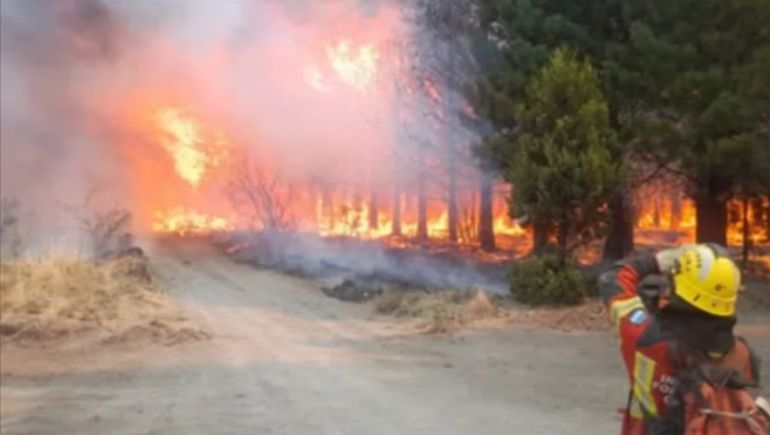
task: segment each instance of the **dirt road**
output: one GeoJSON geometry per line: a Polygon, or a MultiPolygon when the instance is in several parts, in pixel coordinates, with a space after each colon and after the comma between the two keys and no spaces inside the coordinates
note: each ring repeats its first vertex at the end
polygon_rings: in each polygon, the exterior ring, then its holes
{"type": "Polygon", "coordinates": [[[324,297],[309,281],[236,265],[198,244],[166,248],[153,256],[161,274],[192,316],[213,334],[210,341],[165,348],[105,348],[84,354],[74,347],[45,361],[47,350],[3,349],[2,418],[0,425],[3,434],[422,434],[616,434],[620,422],[614,410],[624,404],[625,383],[613,337],[603,333],[571,335],[519,328],[500,331],[469,332],[448,336],[418,336],[396,322],[373,318],[368,307],[343,303],[324,297]]]}

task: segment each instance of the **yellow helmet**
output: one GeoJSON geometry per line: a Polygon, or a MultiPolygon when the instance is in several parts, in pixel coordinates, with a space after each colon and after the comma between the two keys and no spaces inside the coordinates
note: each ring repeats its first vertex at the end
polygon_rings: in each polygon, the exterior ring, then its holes
{"type": "Polygon", "coordinates": [[[728,317],[735,315],[735,307],[741,279],[740,271],[735,264],[729,257],[726,250],[720,245],[698,245],[684,251],[680,256],[673,270],[674,293],[681,299],[699,310],[715,316],[728,317]]]}

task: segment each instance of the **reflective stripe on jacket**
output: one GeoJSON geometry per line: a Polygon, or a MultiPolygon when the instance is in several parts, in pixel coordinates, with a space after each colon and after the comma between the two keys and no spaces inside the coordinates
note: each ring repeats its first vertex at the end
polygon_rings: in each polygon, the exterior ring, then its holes
{"type": "Polygon", "coordinates": [[[624,418],[622,434],[635,435],[645,434],[645,420],[654,419],[666,413],[676,399],[675,391],[676,381],[673,368],[669,362],[669,345],[660,330],[659,324],[646,308],[637,292],[637,285],[646,276],[658,272],[657,264],[653,255],[636,258],[618,265],[601,276],[599,283],[600,294],[607,307],[613,327],[618,337],[622,358],[628,373],[629,384],[631,388],[629,405],[624,418]]]}
{"type": "MultiPolygon", "coordinates": [[[[615,331],[617,335],[624,364],[627,370],[630,388],[629,405],[625,413],[621,435],[644,435],[657,432],[677,418],[683,419],[684,415],[676,416],[669,412],[680,400],[677,390],[678,382],[672,362],[673,347],[668,335],[662,331],[659,320],[647,310],[637,291],[637,287],[641,280],[651,274],[659,273],[656,260],[651,254],[619,263],[611,270],[603,274],[599,280],[599,292],[606,306],[615,331]]],[[[759,382],[758,363],[752,351],[752,357],[747,363],[746,372],[752,372],[753,381],[759,382]]]]}

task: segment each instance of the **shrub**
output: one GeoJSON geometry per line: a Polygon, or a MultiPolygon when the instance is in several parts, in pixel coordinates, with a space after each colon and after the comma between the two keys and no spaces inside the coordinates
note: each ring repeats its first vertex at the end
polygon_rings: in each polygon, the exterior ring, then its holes
{"type": "Polygon", "coordinates": [[[530,305],[575,305],[581,302],[586,294],[588,283],[577,266],[573,261],[560,262],[555,256],[549,255],[547,256],[534,256],[515,263],[512,267],[510,273],[510,290],[513,297],[520,302],[530,305]]]}
{"type": "Polygon", "coordinates": [[[132,216],[131,212],[117,205],[106,209],[98,209],[92,205],[90,195],[81,206],[66,205],[68,211],[78,222],[82,231],[87,238],[92,258],[96,260],[104,260],[128,250],[133,244],[133,237],[130,231],[132,216]]]}

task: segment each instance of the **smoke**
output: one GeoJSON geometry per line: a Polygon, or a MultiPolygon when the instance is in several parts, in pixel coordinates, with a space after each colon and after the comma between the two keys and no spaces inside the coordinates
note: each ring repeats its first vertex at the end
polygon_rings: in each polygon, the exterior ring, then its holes
{"type": "MultiPolygon", "coordinates": [[[[49,229],[71,225],[60,204],[77,204],[90,194],[103,207],[117,201],[134,211],[140,227],[147,229],[159,208],[176,205],[225,210],[221,183],[212,182],[193,189],[174,173],[171,159],[158,144],[164,138],[148,134],[147,124],[156,109],[172,107],[205,125],[210,137],[225,137],[231,147],[245,150],[271,172],[288,181],[314,187],[330,186],[353,192],[381,189],[383,198],[396,175],[404,186],[413,183],[410,157],[437,128],[422,117],[434,102],[411,95],[408,108],[403,99],[409,69],[398,49],[408,43],[411,34],[403,5],[393,1],[232,0],[173,0],[128,2],[121,0],[2,0],[1,22],[2,66],[0,112],[3,124],[0,130],[2,195],[20,198],[49,229]],[[411,132],[403,134],[404,119],[411,119],[411,132]],[[343,59],[335,62],[330,59],[335,54],[343,59]]],[[[459,134],[463,141],[472,140],[464,130],[455,128],[445,136],[459,134]]]]}
{"type": "Polygon", "coordinates": [[[237,234],[223,244],[243,247],[233,254],[234,260],[258,267],[267,267],[301,275],[325,278],[334,283],[358,278],[396,282],[416,287],[465,290],[474,288],[497,294],[507,293],[506,277],[507,263],[483,263],[466,259],[459,255],[414,249],[410,250],[401,250],[351,239],[330,239],[308,234],[277,232],[263,232],[259,234],[237,234]]]}
{"type": "Polygon", "coordinates": [[[86,192],[105,186],[119,188],[120,173],[115,155],[93,128],[89,105],[91,86],[96,90],[103,81],[104,71],[118,58],[126,35],[119,19],[100,1],[53,2],[33,1],[4,1],[0,10],[1,25],[0,126],[0,184],[3,197],[18,197],[28,211],[22,222],[28,225],[26,231],[36,236],[36,243],[57,244],[51,238],[74,226],[62,209],[61,203],[75,204],[83,201],[86,192]]]}

